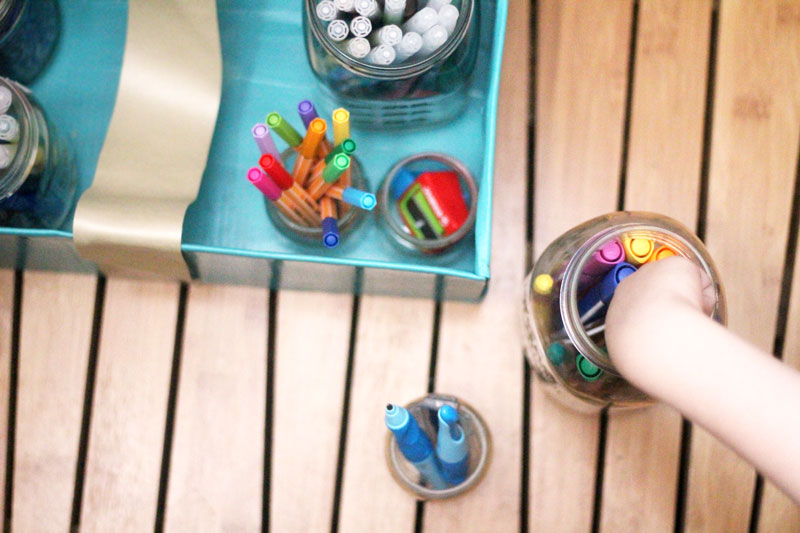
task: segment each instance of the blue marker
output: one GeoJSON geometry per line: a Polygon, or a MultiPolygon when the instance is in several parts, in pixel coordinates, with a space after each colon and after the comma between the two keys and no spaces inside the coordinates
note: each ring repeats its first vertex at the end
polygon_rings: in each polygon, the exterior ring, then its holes
{"type": "Polygon", "coordinates": [[[404,407],[388,404],[386,408],[385,417],[386,426],[393,432],[398,447],[407,460],[411,462],[419,471],[424,479],[435,489],[440,490],[447,488],[447,484],[443,479],[435,457],[433,447],[429,438],[420,428],[416,420],[404,407]]]}
{"type": "Polygon", "coordinates": [[[592,286],[584,296],[578,301],[578,312],[580,316],[580,321],[584,323],[598,315],[611,300],[616,289],[620,282],[626,277],[634,273],[637,269],[632,265],[625,262],[621,262],[616,265],[609,271],[604,276],[601,281],[592,286]]]}
{"type": "Polygon", "coordinates": [[[439,461],[444,479],[452,485],[457,485],[466,480],[469,455],[468,447],[465,434],[459,422],[459,416],[457,410],[447,404],[438,409],[438,434],[436,448],[436,455],[439,461]]]}

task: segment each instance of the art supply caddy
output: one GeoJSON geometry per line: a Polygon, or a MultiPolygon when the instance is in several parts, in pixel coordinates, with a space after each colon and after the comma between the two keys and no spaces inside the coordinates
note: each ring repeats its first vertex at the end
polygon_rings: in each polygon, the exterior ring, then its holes
{"type": "MultiPolygon", "coordinates": [[[[311,11],[318,0],[245,1],[232,3],[217,1],[217,15],[223,62],[222,96],[209,154],[198,195],[185,214],[180,249],[193,278],[204,282],[246,284],[285,288],[388,294],[478,301],[488,284],[495,120],[507,1],[454,0],[462,10],[450,36],[455,38],[421,61],[408,60],[401,67],[350,64],[331,43],[320,39],[320,22],[311,11]],[[348,109],[365,189],[376,195],[393,166],[405,158],[432,153],[431,168],[415,168],[415,177],[426,170],[447,171],[436,157],[452,158],[467,172],[457,174],[470,217],[468,230],[454,243],[430,251],[398,242],[376,208],[343,232],[337,247],[328,249],[316,241],[296,237],[266,212],[264,196],[246,178],[247,169],[257,164],[259,153],[249,132],[272,111],[278,111],[299,131],[302,124],[296,112],[298,102],[309,98],[331,128],[331,114],[336,107],[348,109]]],[[[40,74],[27,84],[48,122],[68,147],[76,201],[91,185],[115,103],[126,40],[127,3],[77,3],[58,1],[58,44],[40,74]]],[[[73,243],[74,204],[62,221],[7,224],[0,220],[0,267],[93,272],[96,266],[79,255],[73,243]]]]}

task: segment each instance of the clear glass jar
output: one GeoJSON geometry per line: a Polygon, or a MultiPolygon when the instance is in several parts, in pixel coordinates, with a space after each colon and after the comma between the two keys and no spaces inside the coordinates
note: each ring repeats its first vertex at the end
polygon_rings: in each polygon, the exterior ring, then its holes
{"type": "Polygon", "coordinates": [[[419,127],[449,120],[461,114],[468,101],[467,91],[477,58],[479,39],[479,0],[461,0],[455,27],[445,43],[431,55],[418,59],[413,56],[402,62],[385,66],[374,65],[365,60],[353,58],[327,36],[325,23],[316,16],[316,0],[305,0],[303,21],[306,50],[312,70],[319,81],[324,93],[333,103],[347,108],[356,123],[385,129],[419,127]]]}
{"type": "Polygon", "coordinates": [[[44,68],[52,55],[59,37],[61,24],[59,8],[56,0],[1,0],[0,5],[0,75],[9,77],[22,83],[30,83],[44,68]]]}
{"type": "Polygon", "coordinates": [[[711,317],[723,324],[728,320],[724,292],[716,267],[701,241],[679,222],[662,215],[640,212],[616,212],[593,219],[568,231],[549,245],[536,262],[524,285],[522,317],[525,354],[539,379],[548,392],[571,408],[591,412],[606,407],[640,407],[654,402],[645,393],[635,388],[618,374],[605,349],[602,320],[588,319],[586,325],[580,321],[579,300],[603,275],[589,275],[590,265],[601,249],[608,249],[607,245],[622,247],[626,239],[643,239],[638,243],[652,243],[647,248],[654,254],[659,250],[688,258],[705,271],[712,281],[716,298],[711,317]]]}
{"type": "Polygon", "coordinates": [[[0,174],[0,226],[11,227],[58,229],[63,225],[74,204],[77,188],[77,174],[72,156],[65,142],[54,133],[52,125],[48,123],[44,113],[28,89],[8,79],[0,78],[0,100],[10,96],[10,106],[1,117],[7,126],[10,122],[19,132],[10,140],[1,141],[0,148],[3,152],[0,174]]]}

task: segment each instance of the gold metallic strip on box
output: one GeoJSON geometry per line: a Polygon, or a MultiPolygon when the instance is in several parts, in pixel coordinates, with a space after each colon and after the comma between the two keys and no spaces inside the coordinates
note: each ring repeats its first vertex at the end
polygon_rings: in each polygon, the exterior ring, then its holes
{"type": "Polygon", "coordinates": [[[209,152],[221,96],[222,64],[215,0],[130,0],[126,42],[117,99],[92,186],[79,199],[74,222],[74,240],[80,256],[97,263],[106,274],[161,277],[189,280],[189,272],[180,250],[184,213],[197,194],[209,152]]]}

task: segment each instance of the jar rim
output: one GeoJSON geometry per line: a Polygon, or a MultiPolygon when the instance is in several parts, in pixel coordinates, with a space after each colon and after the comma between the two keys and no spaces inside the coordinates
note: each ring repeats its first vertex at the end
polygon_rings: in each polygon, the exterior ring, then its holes
{"type": "Polygon", "coordinates": [[[33,148],[37,143],[39,135],[39,127],[34,115],[36,111],[33,105],[29,99],[31,96],[29,91],[21,85],[4,77],[0,77],[0,85],[9,89],[12,95],[12,107],[17,113],[17,120],[19,124],[19,138],[17,142],[17,150],[9,167],[0,171],[0,200],[10,196],[22,185],[35,164],[36,152],[33,148]]]}
{"type": "Polygon", "coordinates": [[[466,4],[466,11],[460,12],[458,21],[452,35],[448,37],[446,43],[429,56],[420,61],[406,65],[390,66],[373,65],[364,61],[353,58],[332,44],[322,28],[322,24],[313,14],[315,10],[315,0],[305,0],[306,10],[306,19],[316,40],[325,48],[326,52],[338,60],[344,68],[356,74],[378,79],[389,80],[396,80],[421,74],[431,69],[434,65],[450,56],[458,47],[464,39],[471,24],[474,13],[474,0],[464,0],[462,7],[466,4]]]}
{"type": "Polygon", "coordinates": [[[9,0],[0,2],[0,46],[4,43],[5,39],[11,35],[15,30],[15,28],[22,18],[23,13],[29,3],[25,0],[9,0]]]}

